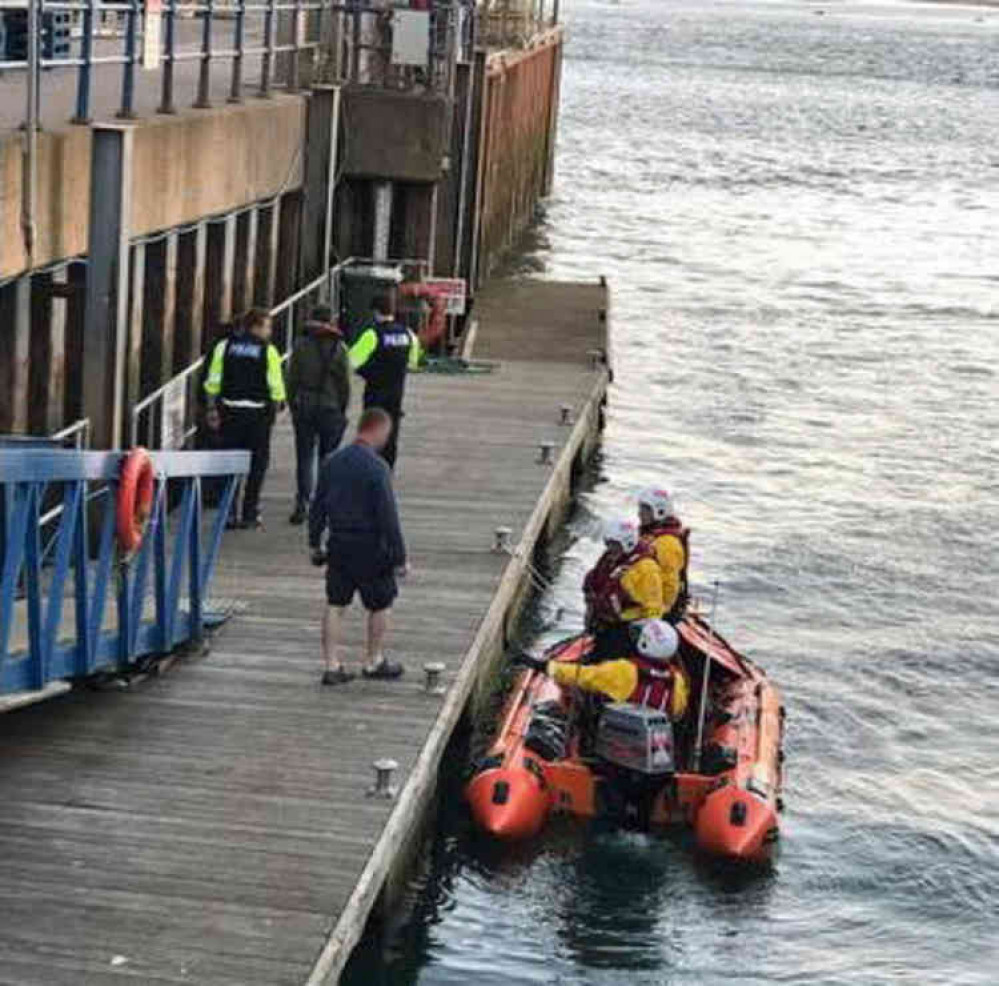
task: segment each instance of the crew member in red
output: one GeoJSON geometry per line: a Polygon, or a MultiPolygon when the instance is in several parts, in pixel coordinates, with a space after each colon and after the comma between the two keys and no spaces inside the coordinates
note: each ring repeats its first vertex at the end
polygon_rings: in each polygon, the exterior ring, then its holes
{"type": "Polygon", "coordinates": [[[631,625],[636,640],[626,655],[596,663],[552,661],[522,654],[517,661],[532,669],[546,674],[561,685],[576,687],[585,692],[602,696],[616,702],[626,702],[666,712],[675,720],[682,718],[689,705],[690,679],[678,658],[679,638],[675,629],[663,620],[648,619],[631,625]]]}
{"type": "Polygon", "coordinates": [[[593,660],[617,657],[629,651],[632,643],[629,631],[629,625],[638,620],[662,618],[664,611],[661,573],[652,548],[641,541],[638,525],[630,519],[618,519],[607,523],[604,533],[605,550],[595,566],[586,576],[583,587],[586,606],[586,627],[595,637],[595,645],[591,656],[593,660]]]}
{"type": "Polygon", "coordinates": [[[653,552],[661,572],[663,591],[663,602],[667,620],[672,623],[679,622],[689,601],[688,580],[689,550],[689,529],[685,527],[676,515],[672,499],[667,491],[657,488],[648,488],[641,493],[638,500],[640,528],[642,540],[653,552]]]}

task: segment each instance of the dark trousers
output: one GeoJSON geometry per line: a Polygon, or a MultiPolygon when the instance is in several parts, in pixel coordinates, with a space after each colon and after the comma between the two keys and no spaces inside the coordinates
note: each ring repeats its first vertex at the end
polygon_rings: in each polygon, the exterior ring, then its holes
{"type": "Polygon", "coordinates": [[[259,512],[259,499],[264,478],[269,464],[271,417],[268,409],[227,407],[223,405],[221,435],[223,447],[229,449],[244,449],[251,453],[250,469],[245,484],[242,511],[242,520],[255,521],[259,512]]]}
{"type": "Polygon", "coordinates": [[[400,398],[375,393],[371,393],[366,389],[363,401],[364,408],[378,407],[387,412],[392,419],[393,427],[388,441],[381,453],[382,458],[388,463],[390,469],[394,469],[398,453],[398,442],[403,414],[400,398]]]}
{"type": "Polygon", "coordinates": [[[345,432],[347,421],[337,408],[301,406],[293,410],[293,419],[297,465],[297,502],[303,507],[308,505],[314,491],[317,447],[320,463],[338,447],[345,432]]]}

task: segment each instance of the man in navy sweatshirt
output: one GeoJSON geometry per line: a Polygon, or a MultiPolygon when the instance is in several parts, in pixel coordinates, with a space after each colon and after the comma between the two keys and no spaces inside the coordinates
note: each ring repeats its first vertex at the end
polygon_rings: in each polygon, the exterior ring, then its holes
{"type": "Polygon", "coordinates": [[[404,673],[402,665],[385,659],[383,649],[391,607],[398,593],[397,578],[406,575],[406,552],[389,468],[380,454],[392,434],[393,420],[384,409],[370,407],[361,416],[355,441],[327,458],[322,464],[309,516],[309,542],[313,564],[327,566],[327,605],[323,622],[322,642],[325,665],[322,684],[338,686],[356,677],[345,669],[339,655],[344,616],[355,594],[359,593],[368,616],[365,664],[361,672],[366,678],[395,679],[404,673]],[[322,545],[323,534],[329,531],[325,551],[322,545]]]}

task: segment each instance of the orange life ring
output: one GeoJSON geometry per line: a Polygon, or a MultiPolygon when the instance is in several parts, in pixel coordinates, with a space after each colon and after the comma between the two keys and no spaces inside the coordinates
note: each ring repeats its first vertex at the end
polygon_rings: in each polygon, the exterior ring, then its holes
{"type": "Polygon", "coordinates": [[[145,448],[137,447],[127,453],[122,464],[117,497],[116,527],[119,544],[126,554],[132,554],[141,546],[147,523],[152,512],[155,487],[155,474],[152,459],[145,448]]]}

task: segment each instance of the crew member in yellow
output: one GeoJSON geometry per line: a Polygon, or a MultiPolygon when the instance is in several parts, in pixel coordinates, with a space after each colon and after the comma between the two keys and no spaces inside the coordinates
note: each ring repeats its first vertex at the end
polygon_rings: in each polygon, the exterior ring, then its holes
{"type": "Polygon", "coordinates": [[[365,379],[364,408],[380,407],[389,414],[393,422],[392,434],[381,455],[392,469],[397,457],[399,432],[403,415],[402,408],[407,372],[418,368],[423,354],[423,347],[417,335],[396,319],[394,300],[388,294],[375,299],[373,303],[373,318],[371,324],[358,335],[347,352],[352,368],[365,379]]]}
{"type": "Polygon", "coordinates": [[[648,488],[639,495],[638,502],[640,528],[643,542],[651,548],[659,565],[662,576],[664,608],[668,622],[675,623],[682,617],[688,602],[689,529],[685,527],[676,515],[671,496],[667,491],[659,488],[648,488]]]}
{"type": "Polygon", "coordinates": [[[650,619],[631,624],[635,642],[628,655],[593,664],[553,661],[522,654],[517,662],[546,674],[561,685],[576,687],[585,692],[602,696],[615,702],[626,702],[666,712],[676,721],[683,717],[689,705],[690,679],[678,657],[679,638],[676,630],[667,621],[650,619]]]}
{"type": "Polygon", "coordinates": [[[586,606],[586,626],[595,638],[594,659],[614,657],[627,652],[631,646],[628,626],[636,620],[661,618],[664,612],[661,573],[651,548],[641,541],[638,525],[629,518],[609,521],[604,530],[605,551],[591,571],[586,576],[583,587],[586,606]]]}
{"type": "Polygon", "coordinates": [[[270,341],[272,332],[271,319],[264,309],[252,309],[245,314],[234,332],[217,343],[211,354],[208,373],[204,385],[207,401],[206,424],[213,430],[221,430],[221,447],[248,450],[251,454],[250,470],[246,480],[241,515],[234,506],[230,527],[260,528],[259,496],[269,463],[271,427],[276,413],[284,404],[286,397],[280,353],[270,341]]]}

